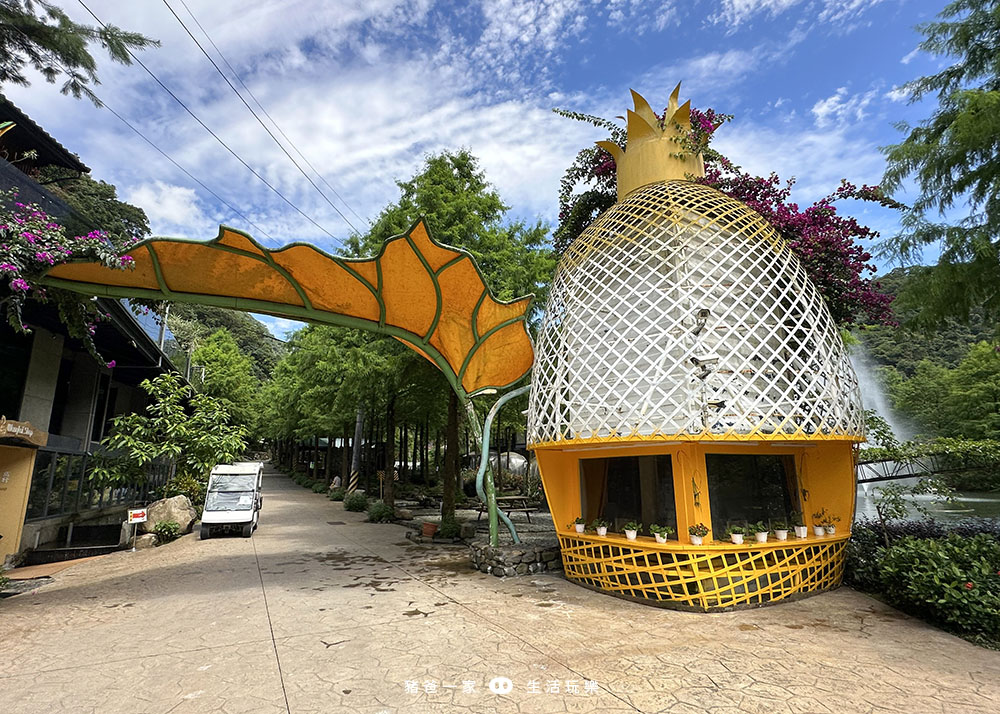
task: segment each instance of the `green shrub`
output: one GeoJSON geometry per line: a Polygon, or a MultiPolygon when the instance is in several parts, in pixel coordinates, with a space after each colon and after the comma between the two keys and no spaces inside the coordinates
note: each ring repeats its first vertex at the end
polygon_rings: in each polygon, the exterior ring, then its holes
{"type": "Polygon", "coordinates": [[[330,489],[328,493],[328,498],[332,501],[343,501],[345,496],[345,490],[341,487],[330,489]]]}
{"type": "Polygon", "coordinates": [[[177,539],[181,534],[181,527],[177,522],[171,521],[160,521],[153,527],[153,532],[156,536],[158,544],[164,544],[177,539]]]}
{"type": "Polygon", "coordinates": [[[995,643],[1000,642],[1000,540],[985,534],[967,537],[952,534],[943,539],[935,540],[904,537],[887,548],[881,560],[881,577],[882,591],[890,604],[959,633],[985,639],[995,643]]]}
{"type": "Polygon", "coordinates": [[[195,508],[199,510],[203,507],[206,495],[207,486],[207,482],[189,474],[176,475],[165,483],[161,489],[163,498],[170,498],[179,495],[184,495],[188,497],[195,508]]]}
{"type": "Polygon", "coordinates": [[[442,522],[436,534],[443,538],[458,538],[461,533],[461,527],[457,520],[453,518],[446,518],[442,522]]]}
{"type": "Polygon", "coordinates": [[[317,481],[312,484],[312,491],[318,494],[326,492],[327,488],[327,484],[321,481],[317,481]]]}
{"type": "Polygon", "coordinates": [[[344,499],[344,507],[346,511],[362,512],[366,511],[368,507],[368,500],[364,493],[353,492],[346,495],[344,499]]]}
{"type": "Polygon", "coordinates": [[[394,509],[386,504],[382,500],[371,502],[367,509],[368,521],[378,523],[392,523],[395,519],[394,509]]]}
{"type": "Polygon", "coordinates": [[[2,568],[0,568],[0,591],[6,588],[9,583],[9,578],[6,577],[2,568]]]}

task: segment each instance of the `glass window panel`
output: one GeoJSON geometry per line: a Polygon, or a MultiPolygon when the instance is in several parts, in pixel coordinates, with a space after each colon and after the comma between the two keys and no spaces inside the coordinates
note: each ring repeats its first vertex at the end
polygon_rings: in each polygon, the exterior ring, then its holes
{"type": "Polygon", "coordinates": [[[727,528],[731,525],[785,519],[797,503],[793,457],[768,455],[706,454],[706,464],[713,530],[716,538],[722,539],[727,528]]]}
{"type": "Polygon", "coordinates": [[[625,523],[635,520],[644,524],[644,534],[648,534],[647,527],[652,524],[666,525],[676,529],[676,512],[671,459],[669,455],[581,460],[581,473],[582,513],[588,523],[598,517],[609,521],[611,530],[621,532],[625,523]]]}

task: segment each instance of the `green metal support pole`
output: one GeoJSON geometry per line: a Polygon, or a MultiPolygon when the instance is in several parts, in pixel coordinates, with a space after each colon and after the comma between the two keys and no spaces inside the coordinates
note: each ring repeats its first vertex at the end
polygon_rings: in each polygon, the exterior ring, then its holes
{"type": "Polygon", "coordinates": [[[530,389],[530,385],[526,385],[502,396],[491,408],[482,427],[479,423],[471,400],[465,399],[466,407],[477,442],[481,444],[481,459],[476,481],[477,494],[487,505],[490,533],[490,545],[494,547],[499,545],[498,525],[501,518],[510,532],[514,543],[521,543],[520,539],[513,524],[507,515],[498,510],[496,502],[496,490],[489,458],[490,433],[493,421],[500,408],[509,401],[525,393],[530,389]]]}

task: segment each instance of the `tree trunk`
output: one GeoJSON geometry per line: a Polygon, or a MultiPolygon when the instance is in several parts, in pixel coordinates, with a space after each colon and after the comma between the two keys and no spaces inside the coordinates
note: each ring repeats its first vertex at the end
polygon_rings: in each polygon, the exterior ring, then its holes
{"type": "Polygon", "coordinates": [[[395,403],[396,397],[394,393],[390,397],[386,410],[386,444],[384,464],[383,493],[383,500],[389,507],[394,508],[394,495],[395,455],[396,448],[395,439],[395,403]]]}
{"type": "Polygon", "coordinates": [[[319,480],[319,437],[314,435],[313,439],[312,458],[312,471],[311,476],[314,481],[319,480]]]}
{"type": "Polygon", "coordinates": [[[363,436],[364,422],[364,410],[363,405],[359,404],[357,408],[355,428],[353,442],[353,450],[350,476],[345,485],[347,491],[352,492],[357,489],[360,477],[361,463],[361,444],[363,436]]]}
{"type": "Polygon", "coordinates": [[[346,487],[349,474],[350,463],[348,446],[350,441],[349,429],[346,425],[343,432],[341,450],[341,467],[340,474],[342,487],[346,487]]]}
{"type": "Polygon", "coordinates": [[[425,420],[423,430],[423,451],[421,463],[421,472],[422,482],[426,484],[429,476],[429,459],[430,453],[429,430],[429,416],[425,416],[425,420]]]}
{"type": "Polygon", "coordinates": [[[334,436],[332,433],[327,435],[328,444],[327,445],[325,457],[325,481],[328,487],[331,483],[333,478],[332,471],[332,466],[334,442],[334,436]]]}
{"type": "Polygon", "coordinates": [[[297,469],[299,464],[299,441],[295,436],[294,439],[292,453],[292,464],[291,469],[294,473],[297,469]]]}
{"type": "Polygon", "coordinates": [[[442,502],[441,511],[442,521],[455,518],[455,497],[459,471],[459,449],[458,396],[451,390],[449,396],[447,427],[447,441],[445,459],[445,466],[442,481],[442,502]]]}
{"type": "Polygon", "coordinates": [[[442,466],[441,455],[441,435],[440,431],[436,431],[435,444],[435,468],[437,477],[440,479],[442,466]]]}

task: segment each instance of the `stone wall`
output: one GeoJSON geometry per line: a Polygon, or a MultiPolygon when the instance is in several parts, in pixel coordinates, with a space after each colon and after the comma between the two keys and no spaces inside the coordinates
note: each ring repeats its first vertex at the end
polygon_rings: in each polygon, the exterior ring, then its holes
{"type": "Polygon", "coordinates": [[[525,543],[514,545],[502,545],[494,548],[483,542],[470,543],[472,567],[482,572],[500,577],[533,574],[549,571],[562,571],[562,564],[559,545],[557,541],[525,543]]]}

